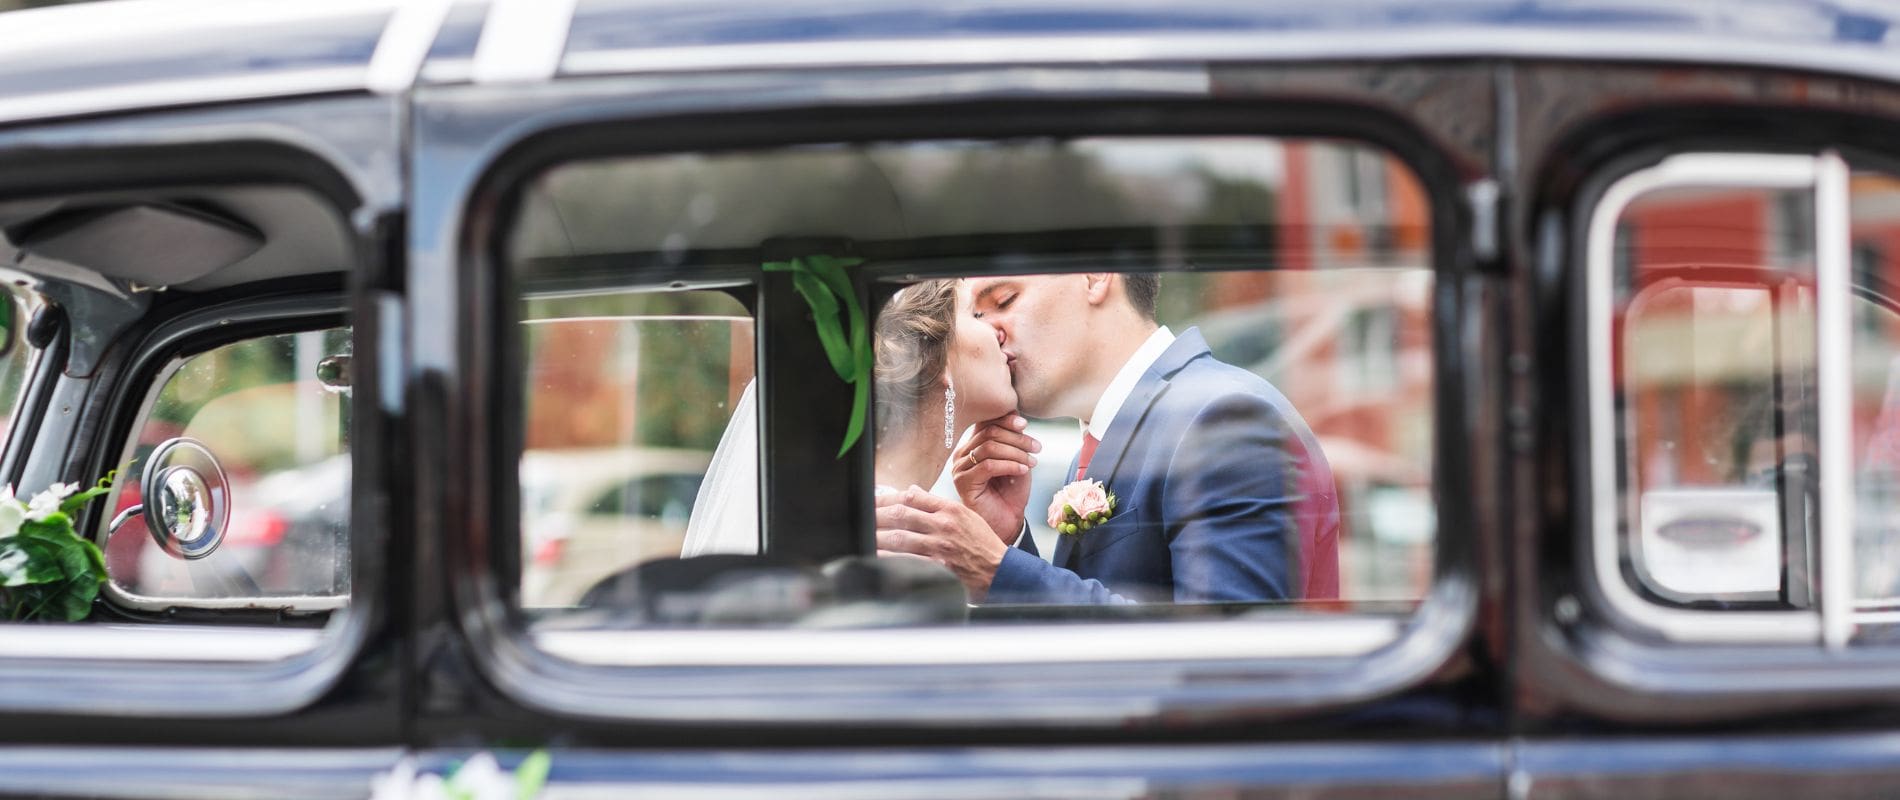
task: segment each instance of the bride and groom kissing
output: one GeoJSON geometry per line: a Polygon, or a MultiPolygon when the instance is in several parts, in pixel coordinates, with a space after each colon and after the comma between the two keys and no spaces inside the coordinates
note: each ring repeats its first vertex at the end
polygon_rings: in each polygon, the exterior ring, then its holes
{"type": "MultiPolygon", "coordinates": [[[[1176,335],[1154,319],[1158,279],[1144,274],[1081,273],[925,281],[905,287],[879,313],[874,333],[876,540],[880,555],[932,559],[953,571],[976,603],[1236,602],[1337,597],[1338,503],[1331,472],[1314,436],[1283,394],[1259,376],[1215,359],[1197,328],[1176,335]],[[1055,524],[1088,516],[1088,526],[1065,525],[1051,560],[1041,558],[1026,525],[1028,513],[1042,513],[1055,498],[1031,496],[1030,471],[1043,447],[1027,431],[1026,417],[1076,419],[1084,429],[1083,446],[1064,477],[1075,480],[1049,514],[1055,524]],[[929,493],[948,462],[957,499],[929,493]],[[1073,508],[1095,489],[1091,508],[1073,508]]],[[[728,550],[701,533],[714,527],[696,506],[684,556],[728,550]]],[[[721,441],[714,468],[730,457],[731,441],[721,441]]]]}

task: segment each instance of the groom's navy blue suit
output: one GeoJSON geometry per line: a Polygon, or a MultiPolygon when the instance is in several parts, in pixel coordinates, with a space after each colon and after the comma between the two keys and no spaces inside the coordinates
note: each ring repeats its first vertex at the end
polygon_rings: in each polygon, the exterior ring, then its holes
{"type": "MultiPolygon", "coordinates": [[[[1101,481],[1119,500],[1111,520],[1078,536],[1062,535],[1052,563],[1042,561],[1028,537],[1007,552],[992,581],[988,602],[1101,603],[1144,601],[1204,602],[1337,597],[1338,506],[1332,475],[1315,438],[1285,396],[1259,376],[1214,359],[1198,330],[1190,328],[1174,341],[1140,379],[1112,421],[1089,464],[1086,477],[1101,481]]],[[[1042,514],[1050,498],[1031,498],[1029,513],[1042,514]]]]}

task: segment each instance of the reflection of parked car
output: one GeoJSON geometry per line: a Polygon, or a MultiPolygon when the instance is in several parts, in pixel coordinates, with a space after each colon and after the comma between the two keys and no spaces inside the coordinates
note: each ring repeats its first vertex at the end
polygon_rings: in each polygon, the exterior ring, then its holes
{"type": "Polygon", "coordinates": [[[708,453],[690,450],[591,448],[567,450],[531,450],[523,454],[520,471],[523,496],[522,603],[528,606],[566,605],[576,602],[586,590],[601,579],[646,560],[679,555],[695,496],[709,459],[708,453]]]}
{"type": "Polygon", "coordinates": [[[232,482],[231,519],[221,545],[210,555],[196,562],[185,562],[155,545],[144,531],[142,518],[128,522],[128,533],[136,531],[140,537],[139,584],[132,587],[137,594],[164,598],[172,586],[202,596],[214,583],[226,587],[230,596],[335,598],[339,603],[349,592],[348,504],[351,468],[347,454],[327,458],[297,469],[274,472],[252,483],[232,482]]]}

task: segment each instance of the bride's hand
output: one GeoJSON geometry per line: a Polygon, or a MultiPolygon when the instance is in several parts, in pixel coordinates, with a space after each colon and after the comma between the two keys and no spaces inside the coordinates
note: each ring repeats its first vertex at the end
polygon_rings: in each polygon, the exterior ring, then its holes
{"type": "Polygon", "coordinates": [[[1041,450],[1040,442],[1025,433],[1026,420],[1014,412],[1004,416],[978,424],[974,433],[953,455],[952,478],[955,487],[964,504],[977,513],[1004,544],[1013,544],[1023,529],[1030,487],[1029,470],[1037,462],[1033,453],[1041,450]]]}
{"type": "Polygon", "coordinates": [[[1008,549],[991,531],[987,523],[974,512],[958,503],[932,494],[913,485],[904,491],[880,496],[876,499],[877,547],[881,553],[904,553],[928,558],[949,568],[967,588],[972,602],[980,602],[984,597],[1008,549]]]}

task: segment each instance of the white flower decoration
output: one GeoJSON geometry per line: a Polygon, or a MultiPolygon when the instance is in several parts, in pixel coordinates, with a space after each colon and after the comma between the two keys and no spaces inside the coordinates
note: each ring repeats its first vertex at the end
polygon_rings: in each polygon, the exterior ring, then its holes
{"type": "Polygon", "coordinates": [[[28,508],[16,499],[11,485],[7,485],[0,489],[0,539],[8,538],[17,534],[22,524],[27,518],[28,508]]]}
{"type": "Polygon", "coordinates": [[[79,489],[79,483],[56,483],[32,498],[28,503],[26,517],[33,520],[42,520],[59,511],[60,504],[79,489]]]}
{"type": "Polygon", "coordinates": [[[487,751],[475,754],[447,777],[420,771],[414,757],[404,757],[391,771],[373,779],[371,800],[447,800],[465,798],[472,800],[516,800],[521,790],[512,774],[501,769],[495,757],[487,751]]]}

